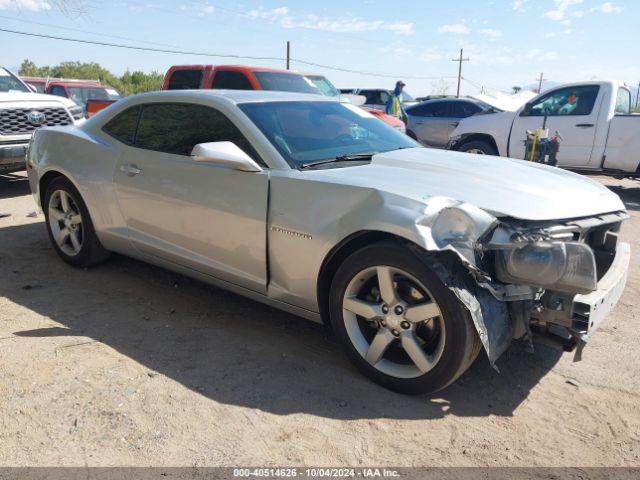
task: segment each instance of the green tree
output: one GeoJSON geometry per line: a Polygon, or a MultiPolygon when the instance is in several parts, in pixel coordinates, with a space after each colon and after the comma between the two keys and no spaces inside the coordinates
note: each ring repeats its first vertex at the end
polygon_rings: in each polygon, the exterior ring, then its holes
{"type": "Polygon", "coordinates": [[[150,91],[159,90],[162,84],[163,74],[156,72],[147,73],[140,71],[131,72],[127,70],[122,76],[118,77],[95,62],[84,63],[75,61],[63,62],[55,66],[44,66],[38,67],[32,60],[25,59],[22,63],[19,71],[19,75],[59,78],[68,78],[92,80],[96,80],[105,85],[115,88],[124,96],[150,91]]]}

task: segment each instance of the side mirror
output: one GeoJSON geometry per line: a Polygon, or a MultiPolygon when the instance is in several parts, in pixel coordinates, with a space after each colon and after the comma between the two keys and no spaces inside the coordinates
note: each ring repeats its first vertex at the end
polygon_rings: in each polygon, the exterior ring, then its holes
{"type": "Polygon", "coordinates": [[[261,172],[262,168],[241,149],[232,142],[225,141],[221,142],[213,142],[203,143],[195,145],[191,153],[191,158],[196,161],[209,163],[231,169],[249,172],[261,172]]]}
{"type": "Polygon", "coordinates": [[[532,104],[530,102],[526,102],[524,106],[520,115],[521,116],[530,116],[532,104]]]}

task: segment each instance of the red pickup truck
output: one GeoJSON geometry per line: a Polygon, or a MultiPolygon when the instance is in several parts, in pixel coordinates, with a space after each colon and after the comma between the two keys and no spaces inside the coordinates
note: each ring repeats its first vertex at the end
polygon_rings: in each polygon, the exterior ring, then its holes
{"type": "MultiPolygon", "coordinates": [[[[304,93],[323,94],[309,77],[287,70],[281,70],[269,68],[233,65],[181,65],[172,67],[166,72],[161,90],[196,89],[224,89],[247,90],[271,90],[304,93]]],[[[403,121],[382,112],[365,109],[384,122],[397,129],[404,131],[405,127],[403,121]]]]}
{"type": "Polygon", "coordinates": [[[320,93],[316,86],[302,75],[289,71],[258,67],[227,65],[216,66],[210,65],[186,65],[170,67],[164,78],[162,90],[191,89],[217,89],[290,91],[302,93],[320,93]]]}
{"type": "Polygon", "coordinates": [[[29,77],[22,76],[22,80],[29,84],[39,92],[69,98],[84,109],[85,116],[90,117],[95,113],[121,98],[120,94],[114,89],[108,86],[102,85],[98,80],[82,80],[59,78],[29,77]]]}

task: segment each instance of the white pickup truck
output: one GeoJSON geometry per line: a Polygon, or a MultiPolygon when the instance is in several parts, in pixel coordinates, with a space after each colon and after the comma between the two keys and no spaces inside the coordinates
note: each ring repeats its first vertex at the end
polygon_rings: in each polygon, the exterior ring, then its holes
{"type": "Polygon", "coordinates": [[[25,153],[29,142],[34,131],[41,126],[76,125],[84,121],[83,109],[71,100],[61,97],[35,93],[21,80],[6,69],[0,67],[0,173],[7,173],[25,169],[25,153]]]}
{"type": "Polygon", "coordinates": [[[640,176],[640,115],[631,114],[631,91],[626,86],[614,81],[590,81],[557,86],[539,95],[514,112],[509,111],[469,117],[461,121],[451,135],[447,149],[479,154],[497,155],[522,159],[526,158],[524,142],[528,132],[542,127],[546,115],[550,136],[557,131],[561,137],[560,149],[557,155],[558,166],[572,169],[598,171],[615,175],[640,176]]]}

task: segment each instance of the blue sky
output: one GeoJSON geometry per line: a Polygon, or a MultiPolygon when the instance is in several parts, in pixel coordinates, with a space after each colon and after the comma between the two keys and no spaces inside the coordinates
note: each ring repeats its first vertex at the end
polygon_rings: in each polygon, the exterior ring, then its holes
{"type": "MultiPolygon", "coordinates": [[[[387,75],[391,78],[292,64],[295,70],[324,73],[339,87],[358,87],[391,86],[396,79],[404,79],[409,92],[419,96],[447,87],[450,94],[455,91],[457,64],[451,61],[463,47],[470,60],[463,65],[463,93],[475,93],[479,88],[508,90],[515,85],[531,85],[542,70],[546,77],[556,82],[612,77],[635,85],[640,79],[640,67],[635,54],[640,38],[640,2],[636,0],[463,0],[445,2],[441,0],[406,1],[399,3],[377,0],[325,0],[321,2],[274,0],[235,2],[231,0],[118,0],[107,2],[92,0],[0,0],[0,28],[29,32],[143,46],[255,56],[284,57],[286,40],[292,41],[292,57],[335,67],[387,75]],[[66,4],[66,12],[60,12],[60,3],[66,4]]],[[[118,74],[126,70],[164,71],[172,64],[197,63],[236,63],[284,67],[284,61],[234,60],[136,51],[31,38],[0,32],[0,64],[14,69],[26,57],[39,64],[53,64],[67,60],[96,61],[118,74]]]]}

